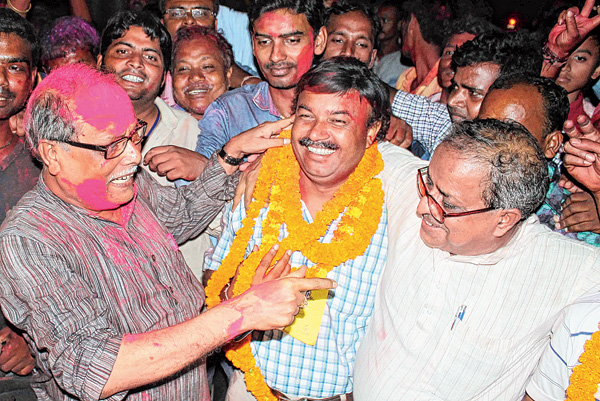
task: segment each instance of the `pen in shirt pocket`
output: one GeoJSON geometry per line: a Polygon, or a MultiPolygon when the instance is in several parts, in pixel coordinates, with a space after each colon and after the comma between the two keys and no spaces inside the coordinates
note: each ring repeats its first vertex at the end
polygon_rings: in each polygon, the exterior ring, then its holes
{"type": "Polygon", "coordinates": [[[466,305],[461,305],[458,309],[455,315],[451,328],[452,331],[455,325],[459,320],[462,321],[467,307],[466,305]]]}

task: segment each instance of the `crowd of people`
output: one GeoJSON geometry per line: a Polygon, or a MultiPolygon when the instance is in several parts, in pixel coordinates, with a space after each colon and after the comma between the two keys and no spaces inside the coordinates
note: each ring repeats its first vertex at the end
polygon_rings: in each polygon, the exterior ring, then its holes
{"type": "Polygon", "coordinates": [[[473,400],[600,400],[600,217],[600,107],[591,89],[600,74],[600,19],[593,1],[557,8],[548,27],[509,33],[490,22],[489,11],[475,4],[424,0],[386,1],[371,5],[351,0],[253,0],[245,14],[219,4],[218,0],[161,0],[156,4],[115,13],[99,33],[83,0],[70,0],[72,13],[39,27],[28,22],[29,0],[6,0],[0,20],[0,371],[26,379],[29,400],[217,400],[212,368],[227,372],[226,399],[230,401],[473,400]],[[228,360],[214,358],[207,371],[207,357],[223,349],[228,360]]]}

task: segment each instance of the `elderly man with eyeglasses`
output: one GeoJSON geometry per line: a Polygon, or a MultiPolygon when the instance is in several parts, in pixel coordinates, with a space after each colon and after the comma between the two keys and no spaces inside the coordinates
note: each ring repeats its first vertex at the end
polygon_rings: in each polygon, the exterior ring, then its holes
{"type": "Polygon", "coordinates": [[[354,399],[359,400],[520,400],[525,392],[525,387],[549,338],[552,326],[563,308],[578,297],[600,290],[600,255],[596,249],[553,232],[539,222],[535,212],[544,199],[549,183],[546,159],[534,137],[520,124],[489,119],[466,122],[455,126],[453,132],[436,149],[428,166],[405,154],[405,150],[387,146],[381,148],[386,166],[382,174],[388,207],[389,241],[387,265],[380,281],[372,318],[356,357],[354,383],[354,399]]]}
{"type": "MultiPolygon", "coordinates": [[[[184,261],[177,244],[198,233],[211,221],[226,201],[233,197],[239,174],[227,158],[241,158],[286,143],[285,139],[271,138],[271,128],[262,127],[233,140],[224,147],[225,157],[213,155],[201,176],[186,188],[162,187],[144,170],[139,168],[145,123],[137,121],[129,96],[110,76],[81,64],[57,68],[32,93],[24,117],[28,140],[34,153],[44,164],[38,183],[8,215],[0,232],[0,302],[8,320],[23,331],[36,360],[37,369],[32,385],[39,400],[210,400],[203,355],[245,331],[272,329],[288,325],[306,299],[303,291],[318,288],[332,288],[335,284],[329,279],[304,279],[300,271],[252,288],[247,292],[203,313],[204,290],[184,261]]],[[[278,131],[290,123],[285,121],[270,126],[278,131]]],[[[276,266],[287,266],[283,259],[276,266]]]]}

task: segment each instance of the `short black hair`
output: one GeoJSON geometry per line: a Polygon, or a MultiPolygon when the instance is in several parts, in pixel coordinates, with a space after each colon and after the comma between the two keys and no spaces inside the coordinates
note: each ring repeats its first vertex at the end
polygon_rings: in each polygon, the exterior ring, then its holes
{"type": "Polygon", "coordinates": [[[254,22],[261,16],[266,13],[280,9],[288,9],[297,14],[304,14],[306,17],[308,22],[312,29],[315,36],[319,33],[319,31],[324,25],[324,20],[325,10],[322,0],[255,0],[251,2],[248,13],[251,31],[253,28],[254,22]]]}
{"type": "Polygon", "coordinates": [[[333,15],[343,15],[353,11],[358,11],[363,13],[371,23],[371,32],[373,39],[373,47],[378,49],[378,37],[381,31],[381,24],[375,8],[366,4],[363,2],[359,2],[355,0],[338,0],[326,11],[325,26],[327,26],[330,20],[333,15]]]}
{"type": "Polygon", "coordinates": [[[378,122],[382,123],[375,139],[380,142],[385,136],[389,127],[391,108],[389,100],[389,93],[386,85],[362,62],[352,57],[338,56],[327,60],[322,60],[301,78],[296,88],[296,101],[301,92],[315,88],[319,93],[338,94],[344,94],[355,89],[359,93],[360,97],[365,99],[373,109],[367,121],[367,128],[378,122]]]}
{"type": "Polygon", "coordinates": [[[40,59],[41,48],[39,40],[32,24],[15,12],[8,8],[0,8],[0,33],[7,34],[14,34],[18,36],[29,44],[32,56],[31,65],[33,67],[37,67],[40,59]]]}
{"type": "MultiPolygon", "coordinates": [[[[160,0],[158,4],[159,6],[160,13],[164,15],[166,9],[165,6],[167,0],[160,0]]],[[[219,9],[219,1],[217,0],[213,0],[213,11],[216,15],[218,13],[219,9]]]]}
{"type": "Polygon", "coordinates": [[[214,42],[218,49],[223,61],[225,72],[225,74],[234,63],[234,56],[231,44],[225,39],[223,35],[213,28],[197,25],[191,25],[189,26],[185,26],[177,30],[176,37],[173,46],[171,73],[173,73],[175,57],[180,48],[185,43],[197,39],[203,38],[214,42]]]}
{"type": "Polygon", "coordinates": [[[152,39],[158,39],[164,63],[164,72],[168,71],[170,67],[171,57],[172,43],[170,35],[166,29],[155,16],[147,12],[121,11],[109,19],[102,35],[100,53],[104,57],[107,50],[114,41],[120,38],[133,26],[141,27],[146,34],[152,39]]]}
{"type": "Polygon", "coordinates": [[[398,17],[398,21],[410,21],[412,15],[414,15],[418,22],[421,35],[425,41],[441,48],[444,42],[444,34],[443,29],[440,29],[440,25],[444,19],[443,14],[442,6],[438,1],[432,0],[408,0],[402,3],[398,17]]]}
{"type": "Polygon", "coordinates": [[[460,67],[469,67],[483,63],[490,63],[499,65],[500,69],[498,78],[515,73],[522,73],[535,75],[540,73],[543,61],[541,45],[531,38],[534,36],[523,30],[518,32],[498,33],[492,33],[479,35],[474,39],[465,43],[457,49],[452,58],[452,67],[455,72],[460,67]]]}
{"type": "Polygon", "coordinates": [[[445,20],[444,23],[444,34],[445,38],[444,43],[444,47],[452,36],[464,33],[468,33],[477,36],[484,34],[499,32],[499,28],[486,19],[469,16],[445,20]]]}
{"type": "Polygon", "coordinates": [[[564,123],[568,117],[570,106],[566,90],[557,84],[553,80],[534,74],[512,74],[498,78],[491,86],[489,90],[506,90],[518,85],[526,85],[535,87],[542,97],[545,123],[544,126],[543,138],[555,131],[561,131],[564,123]]]}

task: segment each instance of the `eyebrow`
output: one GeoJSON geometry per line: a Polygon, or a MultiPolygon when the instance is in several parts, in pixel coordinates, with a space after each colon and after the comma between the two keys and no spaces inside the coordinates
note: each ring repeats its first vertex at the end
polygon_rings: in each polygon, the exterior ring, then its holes
{"type": "MultiPolygon", "coordinates": [[[[134,49],[137,47],[132,44],[128,42],[122,41],[118,41],[111,46],[115,47],[113,46],[123,45],[133,49],[134,49]]],[[[160,55],[163,54],[157,50],[153,48],[142,48],[143,53],[144,52],[148,51],[156,53],[160,55]]]]}
{"type": "Polygon", "coordinates": [[[15,57],[0,55],[0,60],[6,60],[6,62],[11,63],[18,63],[22,62],[30,64],[31,62],[31,60],[25,57],[15,57]]]}
{"type": "Polygon", "coordinates": [[[168,9],[184,9],[182,10],[191,9],[202,9],[210,11],[212,11],[213,10],[207,7],[201,6],[194,6],[186,8],[186,7],[180,5],[178,6],[171,7],[168,9]]]}
{"type": "MultiPolygon", "coordinates": [[[[331,111],[330,115],[346,115],[350,117],[352,117],[352,116],[348,111],[344,110],[337,110],[332,112],[331,111]]],[[[299,106],[298,104],[298,109],[303,109],[312,113],[312,109],[306,105],[300,104],[299,106]]]]}
{"type": "MultiPolygon", "coordinates": [[[[295,36],[302,36],[306,35],[306,33],[301,31],[295,31],[290,33],[286,33],[276,36],[280,38],[285,38],[295,36]]],[[[253,37],[264,37],[271,38],[272,36],[268,34],[261,33],[255,32],[253,37]]]]}
{"type": "Polygon", "coordinates": [[[459,85],[466,89],[470,91],[482,93],[483,93],[486,91],[482,88],[475,87],[468,85],[463,84],[459,85]]]}
{"type": "Polygon", "coordinates": [[[586,49],[577,49],[577,50],[573,52],[576,53],[585,53],[591,56],[592,54],[590,50],[586,49]]]}

